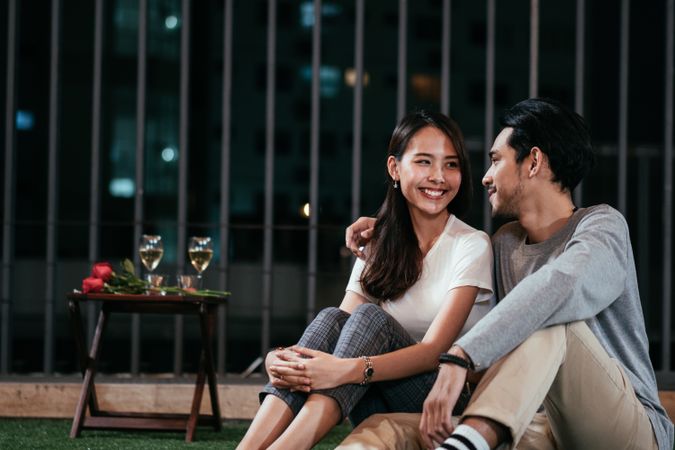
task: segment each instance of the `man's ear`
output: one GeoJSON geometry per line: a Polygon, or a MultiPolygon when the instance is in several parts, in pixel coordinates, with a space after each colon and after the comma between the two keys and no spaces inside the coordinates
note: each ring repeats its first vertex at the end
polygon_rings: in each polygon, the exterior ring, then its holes
{"type": "Polygon", "coordinates": [[[387,160],[387,166],[388,172],[391,178],[394,180],[398,181],[399,179],[398,167],[396,158],[393,156],[389,156],[387,160]]]}
{"type": "Polygon", "coordinates": [[[542,152],[540,148],[535,146],[530,151],[528,159],[529,164],[528,173],[530,177],[536,176],[542,169],[545,163],[546,157],[545,153],[542,152]]]}

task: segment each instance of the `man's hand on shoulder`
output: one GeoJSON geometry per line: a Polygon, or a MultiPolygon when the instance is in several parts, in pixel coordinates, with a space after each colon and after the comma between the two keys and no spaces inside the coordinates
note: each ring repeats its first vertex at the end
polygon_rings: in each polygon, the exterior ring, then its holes
{"type": "Polygon", "coordinates": [[[345,242],[346,247],[356,256],[361,259],[365,259],[365,256],[363,252],[363,247],[369,242],[372,237],[376,219],[371,217],[361,217],[346,229],[345,242]]]}

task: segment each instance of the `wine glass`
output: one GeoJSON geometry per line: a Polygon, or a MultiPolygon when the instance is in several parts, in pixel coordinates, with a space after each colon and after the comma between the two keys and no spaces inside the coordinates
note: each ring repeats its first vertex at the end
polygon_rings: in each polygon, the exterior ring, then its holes
{"type": "Polygon", "coordinates": [[[149,273],[146,277],[151,284],[155,284],[152,273],[159,263],[163,255],[163,242],[161,236],[157,235],[142,235],[139,245],[139,253],[141,261],[149,273]]]}
{"type": "Polygon", "coordinates": [[[213,243],[210,237],[191,237],[189,241],[188,250],[188,255],[193,266],[198,273],[199,283],[201,286],[201,274],[208,266],[213,256],[213,243]]]}

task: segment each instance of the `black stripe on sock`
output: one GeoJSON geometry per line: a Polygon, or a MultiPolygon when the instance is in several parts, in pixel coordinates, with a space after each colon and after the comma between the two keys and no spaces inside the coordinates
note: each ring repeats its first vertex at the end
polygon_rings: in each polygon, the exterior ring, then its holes
{"type": "Polygon", "coordinates": [[[450,438],[455,439],[462,443],[463,444],[470,450],[477,450],[476,445],[475,447],[474,443],[464,436],[459,434],[453,433],[450,437],[450,438]]]}
{"type": "Polygon", "coordinates": [[[439,446],[445,449],[452,450],[460,450],[455,446],[447,443],[443,443],[439,446]]]}

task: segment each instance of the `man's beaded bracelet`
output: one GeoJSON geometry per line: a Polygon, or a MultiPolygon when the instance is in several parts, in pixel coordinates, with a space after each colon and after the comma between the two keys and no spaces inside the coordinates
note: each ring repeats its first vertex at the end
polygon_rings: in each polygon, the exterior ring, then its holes
{"type": "Polygon", "coordinates": [[[466,369],[472,369],[472,363],[466,359],[459,356],[447,353],[441,353],[438,360],[442,364],[447,363],[454,364],[466,369]]]}

